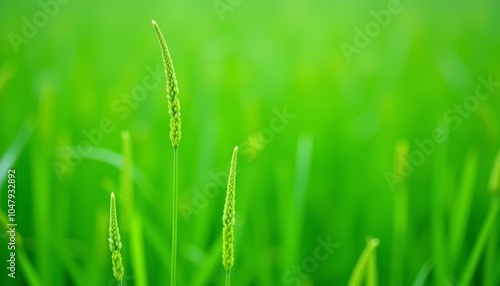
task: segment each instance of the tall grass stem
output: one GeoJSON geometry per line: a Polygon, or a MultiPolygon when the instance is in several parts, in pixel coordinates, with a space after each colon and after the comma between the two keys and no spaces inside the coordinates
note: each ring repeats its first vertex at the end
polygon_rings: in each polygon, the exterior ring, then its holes
{"type": "Polygon", "coordinates": [[[171,268],[171,285],[174,286],[176,282],[176,270],[177,258],[176,260],[177,254],[177,219],[178,209],[177,211],[178,199],[178,148],[175,147],[173,151],[174,152],[173,161],[173,183],[172,206],[172,245],[171,268]]]}
{"type": "Polygon", "coordinates": [[[378,238],[372,238],[368,240],[365,248],[358,260],[354,268],[347,286],[359,286],[363,284],[362,282],[366,276],[367,270],[371,257],[374,253],[380,242],[378,238]]]}
{"type": "Polygon", "coordinates": [[[230,270],[228,270],[227,272],[226,270],[226,275],[225,279],[226,277],[225,282],[225,286],[230,286],[231,282],[230,284],[230,270]]]}
{"type": "Polygon", "coordinates": [[[487,242],[494,227],[496,222],[500,206],[499,200],[498,198],[494,198],[486,218],[481,228],[479,235],[476,240],[473,247],[472,251],[466,263],[463,271],[461,276],[459,280],[459,285],[470,285],[476,271],[477,266],[487,242]]]}

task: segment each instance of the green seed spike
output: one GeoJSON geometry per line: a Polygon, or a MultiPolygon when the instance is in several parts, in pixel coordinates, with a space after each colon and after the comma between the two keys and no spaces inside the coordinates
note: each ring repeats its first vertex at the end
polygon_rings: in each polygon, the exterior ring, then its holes
{"type": "Polygon", "coordinates": [[[174,68],[173,64],[167,45],[159,27],[153,19],[152,22],[156,32],[162,52],[164,66],[166,77],[166,87],[168,103],[168,107],[170,118],[170,137],[173,147],[176,148],[178,147],[181,137],[181,121],[180,102],[178,96],[179,90],[174,68]]]}
{"type": "Polygon", "coordinates": [[[120,286],[122,283],[124,271],[122,262],[122,258],[120,252],[122,245],[118,225],[115,196],[114,193],[111,193],[110,210],[109,243],[110,249],[112,256],[113,274],[117,281],[120,286]]]}
{"type": "Polygon", "coordinates": [[[235,188],[236,178],[237,156],[238,147],[235,147],[233,153],[231,163],[226,195],[223,215],[222,219],[223,223],[223,232],[222,237],[223,241],[222,258],[222,262],[227,272],[229,272],[232,267],[234,263],[234,250],[233,246],[234,238],[235,210],[235,188]]]}

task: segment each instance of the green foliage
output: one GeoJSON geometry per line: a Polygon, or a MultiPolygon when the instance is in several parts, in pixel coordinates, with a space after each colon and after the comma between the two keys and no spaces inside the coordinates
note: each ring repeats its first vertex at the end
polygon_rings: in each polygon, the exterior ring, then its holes
{"type": "MultiPolygon", "coordinates": [[[[473,285],[498,285],[499,243],[493,196],[498,193],[492,169],[500,144],[500,59],[498,34],[500,7],[496,1],[400,1],[401,13],[385,14],[392,1],[218,1],[218,10],[210,2],[180,1],[43,1],[0,1],[0,120],[0,211],[6,215],[6,169],[15,167],[18,173],[16,200],[18,253],[16,285],[108,285],[114,282],[107,238],[110,192],[116,195],[121,235],[124,285],[137,285],[145,276],[149,284],[170,285],[171,273],[176,273],[177,285],[224,285],[224,267],[221,263],[221,218],[230,162],[227,151],[238,144],[238,222],[235,226],[233,285],[346,285],[369,234],[381,239],[375,262],[378,285],[458,285],[462,277],[473,285]],[[314,255],[318,237],[329,237],[340,246],[319,261],[314,255]],[[401,138],[407,140],[407,155],[398,174],[394,171],[394,146],[401,138]],[[164,60],[166,44],[159,48],[149,20],[158,20],[173,58],[164,60]],[[179,144],[177,120],[180,111],[174,97],[182,97],[182,148],[169,153],[169,144],[179,144]],[[128,129],[134,160],[125,160],[119,134],[128,129]],[[355,45],[356,40],[363,46],[346,60],[340,44],[355,45]],[[394,172],[395,188],[386,182],[385,172],[394,172]],[[487,99],[477,101],[476,92],[492,92],[487,99]],[[23,38],[14,48],[11,32],[23,38]],[[175,75],[182,92],[177,94],[172,59],[175,63],[175,75]],[[494,82],[486,87],[480,81],[490,77],[494,82]],[[177,212],[178,205],[178,232],[173,236],[177,212]],[[176,271],[170,271],[176,254],[176,271]],[[384,21],[376,35],[378,19],[384,21]],[[178,248],[170,246],[178,236],[178,248]],[[174,165],[179,152],[182,159],[174,165]]],[[[0,268],[6,270],[6,249],[0,246],[0,268]]],[[[0,285],[11,285],[11,279],[1,274],[0,285]]]]}

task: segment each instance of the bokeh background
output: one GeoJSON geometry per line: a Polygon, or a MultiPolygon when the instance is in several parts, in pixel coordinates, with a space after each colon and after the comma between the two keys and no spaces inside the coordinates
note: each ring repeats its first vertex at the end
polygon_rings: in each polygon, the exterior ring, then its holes
{"type": "MultiPolygon", "coordinates": [[[[240,145],[237,185],[236,250],[232,279],[234,285],[345,285],[370,236],[378,238],[377,260],[380,285],[456,285],[491,205],[488,183],[499,145],[500,85],[490,91],[489,98],[474,101],[480,77],[500,82],[500,2],[492,0],[468,1],[306,1],[182,1],[8,0],[0,2],[0,186],[2,229],[0,236],[0,285],[114,285],[108,243],[109,196],[112,191],[117,194],[119,222],[122,232],[125,285],[168,285],[170,273],[172,153],[161,53],[150,19],[156,19],[169,45],[179,82],[182,111],[182,139],[180,144],[178,285],[222,285],[225,273],[221,263],[221,221],[228,165],[234,145],[240,145]],[[16,280],[7,277],[6,176],[8,168],[16,168],[16,211],[18,252],[16,280]],[[124,143],[129,142],[133,161],[133,191],[123,195],[128,177],[123,173],[124,143]],[[424,155],[418,143],[432,138],[437,127],[448,131],[446,139],[424,155]],[[397,174],[394,167],[405,161],[414,167],[403,181],[391,185],[386,174],[397,174]],[[324,240],[335,244],[324,260],[314,256],[324,240]],[[397,142],[406,142],[414,163],[404,157],[404,143],[400,143],[400,161],[394,159],[397,142]],[[455,105],[469,103],[467,113],[459,113],[455,105]],[[346,56],[346,44],[357,50],[346,56]],[[380,15],[389,8],[400,12],[380,15]],[[383,15],[383,25],[372,22],[383,15]]],[[[498,242],[493,234],[475,272],[473,285],[498,285],[500,268],[498,242]]],[[[499,233],[496,223],[492,234],[499,233]]]]}

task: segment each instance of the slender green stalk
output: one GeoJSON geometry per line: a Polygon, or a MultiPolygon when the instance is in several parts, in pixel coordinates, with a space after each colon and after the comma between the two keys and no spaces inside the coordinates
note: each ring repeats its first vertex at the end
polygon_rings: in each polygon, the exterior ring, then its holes
{"type": "Polygon", "coordinates": [[[450,261],[452,266],[456,266],[462,249],[465,233],[469,219],[470,209],[474,193],[474,186],[476,182],[476,177],[478,166],[478,160],[479,154],[476,150],[472,149],[468,151],[468,152],[464,163],[458,195],[455,202],[454,212],[451,218],[450,253],[450,261]]]}
{"type": "Polygon", "coordinates": [[[482,226],[479,234],[475,242],[471,253],[466,263],[460,279],[460,285],[470,285],[476,271],[477,266],[488,241],[489,240],[494,238],[495,227],[500,209],[500,151],[498,153],[491,173],[489,185],[489,189],[491,197],[491,204],[486,218],[482,226]]]}
{"type": "Polygon", "coordinates": [[[122,141],[123,165],[121,170],[120,183],[120,188],[122,207],[122,223],[124,220],[129,224],[125,224],[126,228],[122,227],[122,233],[129,236],[130,244],[132,268],[134,275],[134,283],[138,286],[145,286],[149,285],[147,275],[147,268],[145,256],[145,252],[143,238],[143,228],[140,214],[135,207],[134,193],[133,166],[132,146],[130,133],[127,131],[122,131],[122,141]]]}
{"type": "Polygon", "coordinates": [[[372,238],[367,241],[367,244],[363,252],[359,258],[354,268],[347,286],[355,286],[362,285],[363,278],[365,278],[365,273],[366,273],[370,258],[372,256],[379,244],[379,239],[375,238],[372,238]]]}
{"type": "Polygon", "coordinates": [[[120,198],[119,202],[121,207],[119,215],[120,215],[122,223],[120,226],[122,231],[122,235],[127,235],[130,231],[131,228],[130,223],[132,219],[133,213],[135,209],[134,205],[133,178],[133,164],[132,153],[131,138],[130,133],[126,130],[121,132],[122,153],[123,157],[123,163],[120,170],[120,179],[119,190],[120,198]]]}
{"type": "Polygon", "coordinates": [[[444,143],[436,148],[436,151],[433,174],[434,179],[433,183],[431,201],[431,228],[432,232],[431,236],[432,240],[432,249],[436,263],[433,272],[434,285],[442,285],[446,280],[450,278],[448,274],[449,260],[447,249],[445,229],[445,217],[446,213],[445,206],[445,194],[447,182],[447,167],[446,165],[448,146],[444,143]]]}
{"type": "MultiPolygon", "coordinates": [[[[308,188],[308,182],[310,175],[311,163],[314,147],[314,138],[311,134],[303,133],[298,136],[295,158],[295,180],[286,183],[295,183],[289,185],[280,187],[281,191],[278,194],[279,198],[278,210],[280,214],[280,220],[279,227],[281,227],[283,252],[282,267],[285,269],[300,259],[300,253],[304,229],[304,223],[306,221],[305,209],[305,205],[308,188]]],[[[260,234],[264,227],[263,223],[267,223],[267,220],[260,217],[256,217],[257,222],[260,234]]],[[[267,266],[264,271],[259,271],[262,276],[272,268],[267,266]]],[[[265,216],[266,210],[263,212],[254,212],[258,216],[265,216]]],[[[265,267],[264,263],[259,263],[261,267],[265,267]]],[[[263,208],[262,204],[258,207],[263,208]]],[[[262,241],[260,239],[255,241],[262,241]]]]}
{"type": "Polygon", "coordinates": [[[181,120],[180,103],[178,95],[179,91],[178,85],[172,60],[166,42],[160,29],[156,22],[152,19],[152,23],[156,32],[162,53],[162,55],[166,77],[166,88],[168,104],[168,109],[170,117],[170,138],[172,143],[174,156],[173,161],[173,177],[172,222],[172,247],[171,270],[171,284],[172,286],[176,284],[176,268],[177,246],[177,220],[178,204],[177,200],[178,192],[178,147],[181,137],[181,120]]]}
{"type": "Polygon", "coordinates": [[[450,267],[454,274],[458,264],[460,255],[463,248],[463,244],[467,227],[469,221],[471,204],[473,200],[474,188],[476,180],[476,176],[478,167],[478,152],[472,148],[467,155],[464,163],[458,195],[455,201],[453,215],[451,218],[450,239],[449,243],[450,249],[450,267]]]}
{"type": "Polygon", "coordinates": [[[31,169],[33,208],[33,235],[38,238],[34,242],[34,264],[39,273],[42,280],[48,285],[52,285],[57,284],[62,275],[59,258],[58,256],[53,255],[54,247],[60,243],[59,239],[61,234],[61,225],[55,223],[51,229],[45,227],[48,221],[54,222],[57,219],[53,216],[54,204],[54,198],[59,199],[59,197],[54,195],[52,177],[46,167],[51,160],[49,155],[52,151],[52,138],[54,122],[53,117],[54,112],[53,95],[50,83],[46,83],[41,94],[41,99],[38,118],[39,123],[33,139],[36,143],[31,146],[31,169]],[[54,243],[46,243],[50,241],[54,243]]]}
{"type": "Polygon", "coordinates": [[[378,277],[376,252],[374,251],[368,260],[366,278],[366,285],[369,286],[378,286],[378,277]]]}
{"type": "Polygon", "coordinates": [[[412,285],[413,286],[422,286],[426,285],[426,283],[432,270],[434,267],[435,263],[432,258],[429,258],[424,264],[419,271],[412,285]]]}
{"type": "Polygon", "coordinates": [[[230,285],[230,271],[234,263],[234,235],[235,213],[235,193],[236,175],[237,157],[238,147],[235,147],[233,151],[229,175],[226,195],[224,208],[222,220],[223,221],[222,244],[222,262],[226,270],[226,285],[230,285]]]}
{"type": "MultiPolygon", "coordinates": [[[[407,236],[408,212],[408,186],[406,181],[396,184],[394,192],[393,215],[393,238],[391,260],[390,285],[395,286],[403,285],[405,259],[405,255],[407,236]]],[[[408,159],[409,146],[407,141],[401,140],[396,144],[395,153],[395,172],[400,177],[405,177],[404,166],[408,159]]]]}
{"type": "MultiPolygon", "coordinates": [[[[490,236],[486,252],[484,271],[483,273],[484,279],[484,286],[490,286],[497,285],[498,275],[498,265],[499,267],[497,256],[498,235],[499,237],[498,228],[495,228],[492,232],[490,236]]],[[[494,201],[490,204],[495,204],[494,200],[495,201],[499,199],[500,193],[500,151],[498,151],[490,176],[490,180],[488,185],[490,193],[494,201]]],[[[496,220],[499,219],[497,214],[496,220]]],[[[490,209],[494,206],[490,205],[490,209]]]]}
{"type": "Polygon", "coordinates": [[[460,281],[459,285],[470,285],[476,271],[477,266],[487,242],[492,232],[495,225],[499,210],[500,206],[498,198],[494,198],[485,221],[482,226],[479,234],[474,245],[471,253],[466,263],[465,267],[459,280],[460,281]]]}
{"type": "Polygon", "coordinates": [[[173,171],[173,183],[172,206],[172,239],[171,272],[171,285],[175,285],[176,281],[176,268],[177,246],[177,213],[178,215],[177,209],[178,201],[177,203],[178,197],[178,149],[174,147],[173,171]]]}
{"type": "MultiPolygon", "coordinates": [[[[485,255],[483,276],[484,286],[491,286],[498,285],[497,280],[498,268],[498,261],[497,257],[498,253],[497,247],[498,243],[498,231],[493,230],[488,241],[488,245],[487,246],[485,255]]],[[[496,219],[498,220],[498,216],[496,219]]]]}
{"type": "Polygon", "coordinates": [[[36,269],[28,257],[28,256],[25,251],[24,248],[21,247],[17,249],[17,254],[19,261],[19,263],[23,271],[23,273],[29,285],[35,286],[39,286],[44,285],[40,276],[37,272],[36,269]]]}
{"type": "Polygon", "coordinates": [[[225,286],[230,286],[231,282],[230,284],[230,270],[228,271],[226,271],[226,273],[225,286]]]}

